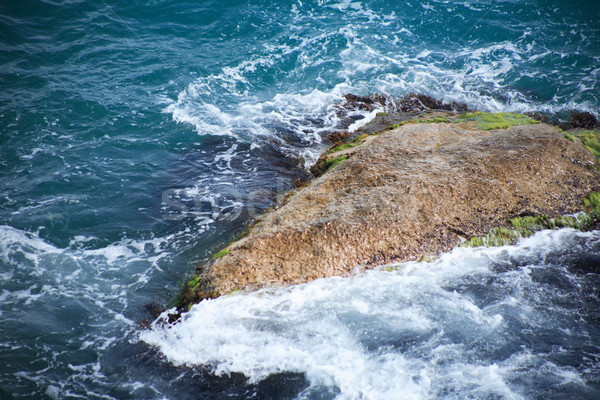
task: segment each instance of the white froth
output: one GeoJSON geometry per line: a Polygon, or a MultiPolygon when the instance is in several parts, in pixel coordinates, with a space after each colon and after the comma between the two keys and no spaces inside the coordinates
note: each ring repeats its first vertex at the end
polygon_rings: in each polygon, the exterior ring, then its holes
{"type": "MultiPolygon", "coordinates": [[[[293,20],[285,40],[273,39],[255,52],[239,59],[211,74],[197,78],[178,94],[165,109],[177,123],[190,124],[201,135],[219,135],[232,137],[239,141],[250,142],[254,148],[265,143],[277,146],[283,154],[299,160],[307,169],[318,159],[322,138],[329,132],[340,129],[341,123],[338,105],[344,102],[343,95],[348,93],[363,94],[382,93],[397,97],[413,92],[427,94],[442,100],[462,102],[475,109],[488,111],[533,112],[561,112],[573,109],[592,112],[597,115],[597,111],[589,101],[575,99],[567,93],[557,93],[552,101],[538,101],[511,84],[515,75],[533,80],[544,80],[560,76],[560,71],[552,71],[549,76],[539,76],[537,64],[556,53],[532,40],[529,30],[516,40],[482,44],[461,42],[452,48],[438,47],[423,48],[423,41],[414,42],[412,28],[394,14],[386,15],[371,9],[369,5],[349,0],[318,5],[340,14],[342,24],[317,32],[307,32],[301,28],[312,18],[312,5],[299,3],[291,6],[293,20]],[[391,26],[385,34],[370,29],[373,24],[391,26]],[[265,76],[270,76],[278,84],[264,83],[265,76]],[[384,45],[389,41],[395,44],[394,48],[384,45]]],[[[597,69],[588,73],[575,83],[565,82],[565,87],[579,87],[579,94],[592,96],[600,74],[597,69]]],[[[356,111],[349,116],[355,120],[348,128],[352,132],[370,121],[377,112],[356,111]]],[[[469,3],[451,6],[436,1],[422,4],[426,13],[436,12],[439,3],[454,9],[465,7],[477,12],[483,11],[469,3]]],[[[215,218],[197,214],[197,219],[205,230],[215,218]]],[[[222,174],[232,174],[228,168],[222,168],[222,174]]]]}
{"type": "MultiPolygon", "coordinates": [[[[494,261],[508,256],[522,257],[533,252],[542,255],[558,248],[574,236],[589,237],[598,233],[580,233],[567,229],[559,231],[543,231],[517,245],[488,249],[457,249],[432,263],[409,263],[393,267],[396,271],[378,270],[347,278],[328,278],[307,284],[240,295],[232,295],[194,305],[179,324],[167,326],[164,321],[167,312],[154,324],[153,329],[140,334],[140,339],[158,348],[175,365],[210,365],[216,375],[228,375],[235,372],[242,373],[254,384],[271,375],[286,371],[302,373],[311,384],[308,391],[327,386],[339,390],[338,399],[429,398],[449,385],[481,397],[498,396],[509,399],[525,398],[510,382],[522,365],[541,362],[536,356],[518,352],[510,359],[500,362],[473,359],[469,346],[471,341],[504,340],[508,326],[503,316],[508,308],[522,313],[521,319],[536,325],[535,304],[528,304],[528,292],[537,283],[530,281],[531,267],[506,272],[502,278],[513,291],[497,302],[482,307],[470,295],[451,288],[462,281],[491,279],[499,275],[492,269],[494,261]],[[460,341],[452,343],[449,338],[461,337],[460,341]]],[[[563,374],[566,381],[583,383],[571,370],[557,367],[554,376],[563,374]]]]}

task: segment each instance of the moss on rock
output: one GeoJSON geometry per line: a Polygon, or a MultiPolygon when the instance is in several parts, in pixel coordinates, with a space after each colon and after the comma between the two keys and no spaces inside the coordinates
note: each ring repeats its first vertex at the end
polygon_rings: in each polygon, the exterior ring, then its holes
{"type": "Polygon", "coordinates": [[[584,146],[589,150],[600,160],[600,133],[591,130],[589,131],[584,131],[574,134],[579,137],[584,146]]]}
{"type": "Polygon", "coordinates": [[[461,122],[474,121],[477,128],[482,130],[505,129],[512,127],[512,126],[527,125],[538,122],[525,115],[516,113],[504,112],[499,113],[477,112],[473,112],[460,115],[456,122],[461,122]]]}
{"type": "Polygon", "coordinates": [[[344,161],[348,158],[347,155],[342,155],[342,156],[326,161],[323,166],[325,171],[327,171],[344,161]]]}
{"type": "Polygon", "coordinates": [[[583,200],[583,206],[598,220],[600,220],[600,192],[592,192],[588,197],[583,200]]]}
{"type": "MultiPolygon", "coordinates": [[[[569,141],[574,142],[575,142],[576,138],[577,137],[573,135],[568,133],[564,133],[565,136],[569,141]]],[[[562,130],[561,131],[562,133],[562,130]]]]}
{"type": "Polygon", "coordinates": [[[170,316],[170,321],[173,322],[178,319],[181,313],[189,311],[192,305],[206,299],[217,297],[214,291],[213,286],[208,278],[204,276],[201,269],[197,269],[194,274],[188,279],[183,287],[169,306],[169,308],[174,307],[176,308],[176,312],[170,316]]]}
{"type": "Polygon", "coordinates": [[[517,231],[506,227],[498,227],[491,230],[487,235],[479,237],[473,237],[459,245],[459,247],[496,247],[515,243],[520,236],[517,231]]]}
{"type": "Polygon", "coordinates": [[[212,258],[214,259],[218,259],[223,257],[230,253],[231,251],[230,249],[226,248],[214,254],[212,258]]]}
{"type": "Polygon", "coordinates": [[[194,275],[193,277],[188,280],[185,286],[190,290],[194,290],[198,288],[202,280],[202,277],[199,275],[194,275]]]}
{"type": "Polygon", "coordinates": [[[419,123],[450,123],[455,121],[447,117],[432,117],[434,118],[422,119],[415,119],[408,122],[419,123]]]}
{"type": "Polygon", "coordinates": [[[192,304],[191,299],[194,293],[201,289],[204,283],[202,275],[196,270],[196,273],[188,279],[181,290],[169,306],[172,307],[176,307],[180,311],[188,311],[192,304]]]}
{"type": "MultiPolygon", "coordinates": [[[[507,226],[502,226],[492,229],[487,235],[479,237],[474,237],[458,245],[461,247],[496,247],[506,245],[514,244],[518,239],[528,237],[537,231],[544,229],[555,229],[568,227],[581,230],[589,229],[592,225],[592,217],[584,211],[574,215],[565,215],[553,218],[547,215],[531,216],[527,216],[512,218],[507,221],[507,226]]],[[[600,213],[600,193],[598,194],[598,210],[600,213]]]]}
{"type": "Polygon", "coordinates": [[[330,150],[330,153],[334,153],[340,151],[358,146],[363,143],[359,141],[353,141],[349,143],[348,143],[335,147],[330,150]]]}

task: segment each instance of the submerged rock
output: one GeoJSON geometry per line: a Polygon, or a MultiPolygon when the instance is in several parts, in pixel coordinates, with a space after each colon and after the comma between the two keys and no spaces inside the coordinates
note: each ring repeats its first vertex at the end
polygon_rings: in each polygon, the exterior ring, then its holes
{"type": "MultiPolygon", "coordinates": [[[[180,310],[185,310],[191,303],[242,289],[254,289],[270,285],[296,284],[324,277],[349,274],[358,268],[368,268],[387,263],[414,260],[448,251],[468,238],[484,235],[495,227],[504,225],[509,218],[531,215],[557,216],[581,211],[583,198],[600,189],[596,158],[577,141],[568,140],[556,127],[544,124],[518,125],[532,120],[512,118],[507,129],[481,130],[476,118],[454,119],[454,123],[407,123],[377,135],[366,135],[357,139],[358,144],[339,148],[324,157],[329,164],[323,174],[288,198],[284,205],[266,215],[241,239],[228,246],[209,265],[201,267],[182,292],[178,300],[180,310]]],[[[439,116],[435,121],[448,120],[439,116]]]]}

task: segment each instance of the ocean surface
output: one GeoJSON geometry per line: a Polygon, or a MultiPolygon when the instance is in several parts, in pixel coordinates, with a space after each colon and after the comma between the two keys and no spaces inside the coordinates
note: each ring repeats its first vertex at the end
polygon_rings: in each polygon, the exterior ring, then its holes
{"type": "MultiPolygon", "coordinates": [[[[269,208],[318,157],[325,134],[345,126],[340,110],[344,95],[383,93],[394,98],[413,92],[492,111],[600,112],[600,9],[598,1],[441,1],[241,1],[5,0],[0,3],[0,399],[599,399],[600,391],[600,232],[544,231],[513,246],[490,249],[458,249],[431,263],[407,263],[346,278],[323,279],[306,285],[226,297],[196,305],[177,326],[167,326],[159,319],[149,330],[142,321],[153,321],[157,309],[168,307],[185,279],[247,224],[253,216],[269,208]]],[[[352,129],[374,117],[373,111],[349,115],[352,129]]]]}

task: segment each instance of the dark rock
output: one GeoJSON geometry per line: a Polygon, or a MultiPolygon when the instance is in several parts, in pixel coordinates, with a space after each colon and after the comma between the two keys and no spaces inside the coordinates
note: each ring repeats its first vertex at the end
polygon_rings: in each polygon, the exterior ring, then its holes
{"type": "Polygon", "coordinates": [[[403,112],[414,112],[437,109],[438,110],[442,110],[460,112],[465,112],[469,110],[466,104],[457,102],[445,103],[426,95],[410,93],[396,102],[396,110],[403,112]]]}
{"type": "Polygon", "coordinates": [[[571,117],[569,121],[573,128],[577,128],[592,129],[596,126],[598,122],[595,116],[588,112],[583,112],[571,111],[570,113],[571,117]]]}

